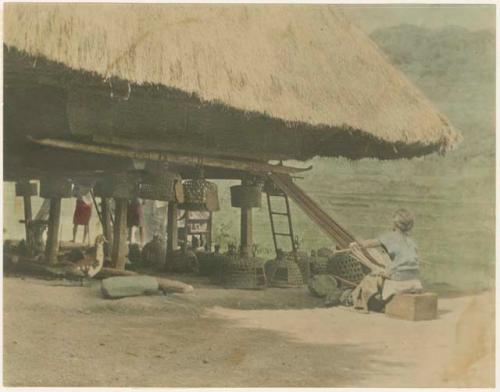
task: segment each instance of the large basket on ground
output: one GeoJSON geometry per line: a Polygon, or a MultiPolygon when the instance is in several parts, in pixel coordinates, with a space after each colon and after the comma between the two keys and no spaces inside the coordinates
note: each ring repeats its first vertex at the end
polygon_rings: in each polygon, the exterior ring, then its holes
{"type": "MultiPolygon", "coordinates": [[[[307,283],[311,275],[311,258],[309,254],[306,253],[308,252],[297,251],[297,262],[301,273],[303,278],[303,283],[307,283]]],[[[293,260],[293,253],[289,253],[289,258],[290,256],[293,260]]]]}
{"type": "Polygon", "coordinates": [[[144,199],[166,201],[174,201],[180,203],[184,201],[184,193],[180,175],[176,173],[165,171],[159,172],[147,172],[143,177],[139,189],[139,197],[144,199]]]}
{"type": "Polygon", "coordinates": [[[263,289],[267,286],[267,282],[264,267],[264,260],[259,258],[251,257],[242,257],[237,255],[220,257],[220,263],[218,267],[218,276],[216,277],[221,285],[226,288],[245,289],[263,289]]]}
{"type": "Polygon", "coordinates": [[[130,199],[139,197],[139,176],[131,173],[118,173],[101,178],[96,183],[94,187],[94,193],[96,197],[125,199],[130,199]]]}
{"type": "Polygon", "coordinates": [[[293,254],[288,254],[282,256],[275,260],[275,270],[273,275],[271,279],[271,285],[275,287],[287,288],[296,287],[301,287],[304,283],[303,276],[301,270],[299,266],[295,261],[293,254]]]}
{"type": "Polygon", "coordinates": [[[220,209],[219,204],[217,188],[217,184],[202,179],[184,180],[183,185],[184,201],[177,206],[181,209],[196,211],[217,211],[220,209]]]}
{"type": "Polygon", "coordinates": [[[189,250],[176,250],[168,256],[167,260],[166,269],[173,272],[180,273],[199,273],[199,268],[198,259],[195,253],[189,250]]]}
{"type": "Polygon", "coordinates": [[[350,282],[357,284],[364,278],[368,271],[366,271],[356,257],[349,253],[337,253],[330,258],[328,262],[328,270],[327,272],[350,282]]]}
{"type": "Polygon", "coordinates": [[[318,252],[314,252],[316,253],[311,256],[311,263],[310,261],[311,271],[311,275],[316,275],[328,273],[329,257],[322,256],[318,255],[318,252]]]}

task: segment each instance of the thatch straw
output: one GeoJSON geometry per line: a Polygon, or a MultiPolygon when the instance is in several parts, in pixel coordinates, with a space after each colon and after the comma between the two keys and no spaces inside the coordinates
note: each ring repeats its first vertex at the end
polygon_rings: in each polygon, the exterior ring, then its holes
{"type": "Polygon", "coordinates": [[[309,124],[319,130],[360,131],[370,138],[397,145],[421,145],[425,152],[450,149],[460,138],[447,119],[398,71],[391,65],[377,47],[334,6],[270,5],[199,5],[143,4],[23,4],[6,3],[5,8],[4,40],[7,46],[61,63],[73,69],[91,71],[105,77],[114,76],[140,84],[149,83],[158,84],[193,94],[204,102],[218,103],[237,110],[262,113],[290,124],[309,124]]]}

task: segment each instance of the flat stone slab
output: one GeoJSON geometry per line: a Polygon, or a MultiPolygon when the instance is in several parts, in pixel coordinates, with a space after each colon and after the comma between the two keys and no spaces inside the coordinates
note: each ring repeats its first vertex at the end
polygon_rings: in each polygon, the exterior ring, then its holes
{"type": "Polygon", "coordinates": [[[105,298],[118,298],[156,294],[159,289],[159,284],[156,278],[142,275],[138,275],[136,276],[125,276],[113,277],[102,280],[101,287],[101,292],[105,298]]]}

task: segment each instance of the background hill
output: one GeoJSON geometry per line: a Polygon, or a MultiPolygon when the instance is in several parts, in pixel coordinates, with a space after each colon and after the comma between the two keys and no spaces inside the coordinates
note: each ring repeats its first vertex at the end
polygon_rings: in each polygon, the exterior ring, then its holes
{"type": "Polygon", "coordinates": [[[371,38],[376,42],[394,64],[410,78],[463,133],[465,141],[460,148],[459,155],[472,158],[478,155],[490,154],[495,151],[494,146],[495,66],[495,31],[488,30],[470,31],[462,27],[450,26],[437,30],[424,29],[413,25],[401,25],[394,27],[376,30],[371,34],[371,38]]]}

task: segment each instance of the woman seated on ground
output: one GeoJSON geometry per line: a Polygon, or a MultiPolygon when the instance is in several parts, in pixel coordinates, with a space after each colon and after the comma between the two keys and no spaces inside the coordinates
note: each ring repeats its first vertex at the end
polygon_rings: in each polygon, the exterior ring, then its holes
{"type": "Polygon", "coordinates": [[[391,260],[383,273],[376,273],[366,276],[353,292],[352,296],[355,308],[365,310],[369,310],[369,300],[376,304],[378,301],[378,306],[375,305],[373,310],[382,310],[385,304],[391,299],[394,294],[405,292],[420,292],[422,288],[419,271],[419,264],[416,245],[413,240],[408,236],[414,224],[414,219],[411,213],[404,209],[400,209],[395,212],[392,231],[383,233],[378,239],[363,241],[349,245],[352,249],[379,247],[384,248],[391,260]]]}

